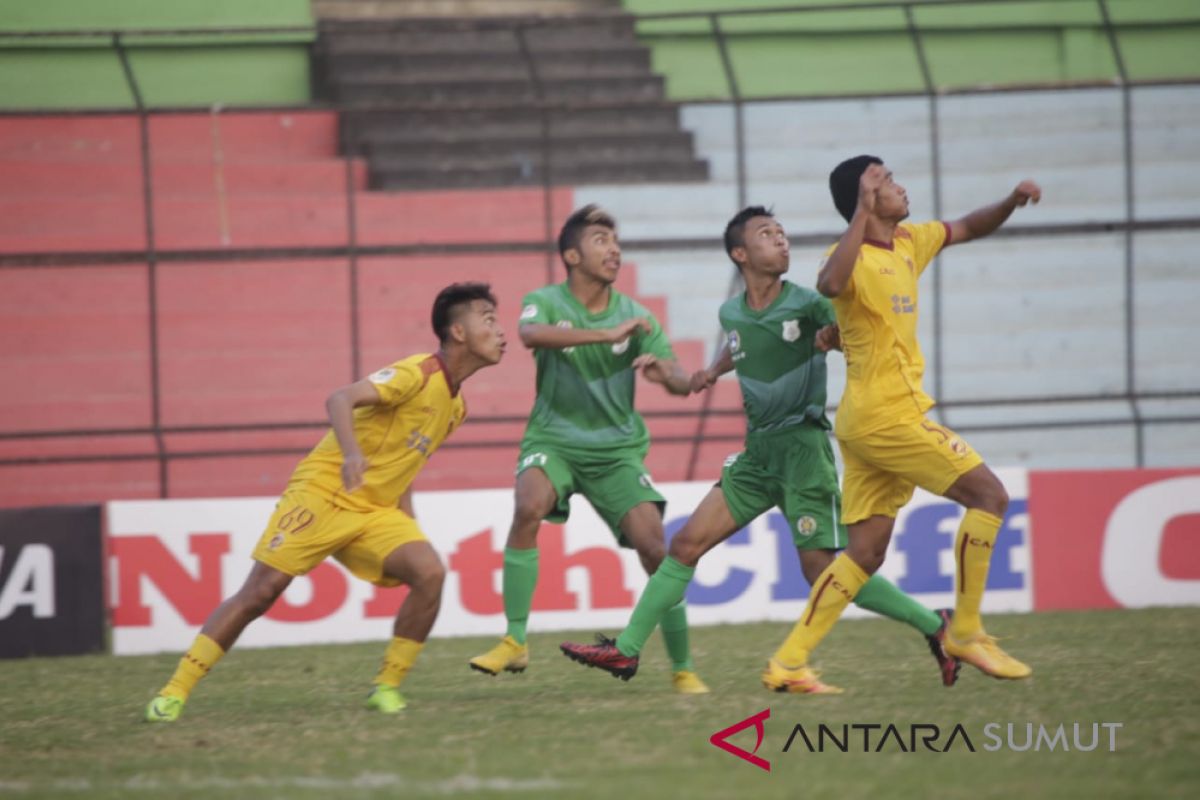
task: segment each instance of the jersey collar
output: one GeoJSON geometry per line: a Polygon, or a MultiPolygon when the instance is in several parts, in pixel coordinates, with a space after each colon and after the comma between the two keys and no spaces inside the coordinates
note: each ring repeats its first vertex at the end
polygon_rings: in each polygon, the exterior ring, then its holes
{"type": "Polygon", "coordinates": [[[441,350],[438,350],[433,354],[443,374],[444,379],[450,392],[452,398],[456,398],[461,390],[461,386],[455,386],[441,350]]]}

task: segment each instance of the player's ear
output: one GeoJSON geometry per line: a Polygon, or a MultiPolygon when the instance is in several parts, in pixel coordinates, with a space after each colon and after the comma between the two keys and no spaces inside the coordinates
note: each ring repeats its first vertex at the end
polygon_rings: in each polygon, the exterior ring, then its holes
{"type": "Polygon", "coordinates": [[[730,252],[731,259],[738,265],[739,270],[744,267],[748,259],[747,251],[744,245],[735,246],[730,252]]]}
{"type": "Polygon", "coordinates": [[[571,268],[577,267],[582,262],[582,253],[576,248],[572,247],[567,249],[563,254],[563,258],[567,265],[571,268]]]}
{"type": "Polygon", "coordinates": [[[449,337],[451,341],[461,344],[465,343],[467,337],[465,324],[461,321],[457,321],[452,323],[449,329],[449,337]]]}

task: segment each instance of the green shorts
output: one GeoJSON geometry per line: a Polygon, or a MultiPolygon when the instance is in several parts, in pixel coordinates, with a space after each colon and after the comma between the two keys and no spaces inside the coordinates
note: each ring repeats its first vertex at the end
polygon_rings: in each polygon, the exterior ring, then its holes
{"type": "Polygon", "coordinates": [[[832,447],[827,431],[814,425],[803,424],[776,431],[747,434],[745,450],[726,459],[719,485],[734,519],[741,528],[772,507],[778,507],[786,519],[798,549],[842,549],[848,542],[846,528],[839,518],[841,499],[832,447]]]}
{"type": "Polygon", "coordinates": [[[631,509],[643,502],[651,502],[658,506],[661,513],[665,511],[666,499],[656,490],[643,462],[643,453],[633,451],[593,454],[532,442],[523,442],[517,465],[516,475],[530,468],[540,468],[550,481],[557,495],[557,504],[545,520],[559,524],[568,520],[570,508],[569,501],[572,494],[579,493],[585,497],[608,526],[622,547],[629,546],[620,530],[620,522],[631,509]]]}

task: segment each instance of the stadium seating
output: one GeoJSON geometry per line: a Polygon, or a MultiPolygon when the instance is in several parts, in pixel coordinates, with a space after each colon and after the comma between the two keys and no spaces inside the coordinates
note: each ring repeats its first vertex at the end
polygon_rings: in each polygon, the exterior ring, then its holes
{"type": "MultiPolygon", "coordinates": [[[[171,260],[158,265],[156,291],[159,403],[171,497],[277,492],[298,456],[320,436],[324,397],[331,389],[356,377],[351,349],[351,284],[348,258],[277,258],[266,260],[171,260]],[[231,455],[243,449],[262,455],[231,455]]],[[[156,243],[159,250],[222,250],[250,247],[344,246],[347,240],[346,162],[337,155],[337,119],[327,111],[159,114],[151,117],[156,243]]],[[[0,361],[13,386],[0,400],[6,431],[147,430],[153,421],[147,267],[130,254],[131,262],[99,267],[31,267],[0,270],[0,361]]],[[[357,263],[357,331],[362,372],[431,346],[427,310],[436,291],[451,281],[486,280],[494,285],[513,344],[504,366],[480,373],[467,389],[472,422],[430,466],[421,488],[503,485],[509,480],[523,418],[533,401],[533,361],[516,340],[515,322],[521,296],[548,281],[547,258],[538,252],[463,255],[362,256],[357,263]]],[[[0,127],[0,244],[6,252],[141,251],[146,245],[137,120],[131,116],[49,117],[17,118],[0,127]]],[[[350,161],[358,244],[537,242],[545,232],[541,189],[391,192],[366,191],[363,162],[350,161]]],[[[122,455],[127,461],[0,466],[9,479],[1,502],[10,505],[158,495],[158,469],[153,460],[133,458],[157,451],[153,435],[126,434],[0,440],[0,458],[122,455]]],[[[700,401],[672,399],[656,386],[640,390],[654,433],[682,440],[691,436],[697,419],[653,415],[700,408],[700,401]]],[[[691,454],[680,442],[678,457],[655,457],[660,481],[685,477],[691,454]]],[[[577,200],[570,188],[560,188],[551,193],[553,217],[561,220],[577,200]]],[[[679,342],[679,354],[689,369],[700,367],[705,348],[699,342],[679,342]]],[[[621,275],[620,289],[637,295],[637,267],[630,262],[621,275]]],[[[739,434],[738,420],[717,416],[707,427],[739,434]]],[[[664,298],[639,297],[662,320],[668,316],[664,298]]],[[[560,281],[562,268],[552,259],[548,276],[560,281]]],[[[736,408],[736,398],[722,388],[723,406],[736,408]]],[[[702,474],[715,472],[711,457],[702,474]]]]}

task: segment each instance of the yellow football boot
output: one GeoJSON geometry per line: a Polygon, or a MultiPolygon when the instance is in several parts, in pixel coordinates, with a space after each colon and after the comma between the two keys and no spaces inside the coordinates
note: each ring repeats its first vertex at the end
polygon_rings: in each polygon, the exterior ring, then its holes
{"type": "Polygon", "coordinates": [[[998,646],[995,638],[981,631],[968,639],[958,640],[948,630],[943,641],[944,650],[950,656],[975,667],[986,674],[999,679],[1022,679],[1030,676],[1033,670],[1027,665],[1009,655],[998,646]]]}
{"type": "Polygon", "coordinates": [[[498,675],[502,671],[517,673],[521,673],[527,668],[529,661],[529,649],[527,645],[518,644],[511,636],[505,636],[498,645],[487,652],[470,660],[469,665],[472,669],[494,676],[498,675]]]}
{"type": "Polygon", "coordinates": [[[768,690],[784,693],[815,694],[842,694],[843,689],[825,684],[819,680],[818,674],[806,665],[793,668],[786,667],[772,658],[762,674],[762,683],[768,690]]]}
{"type": "Polygon", "coordinates": [[[707,694],[711,691],[695,672],[688,670],[681,670],[673,673],[672,678],[672,684],[675,691],[684,694],[707,694]]]}

